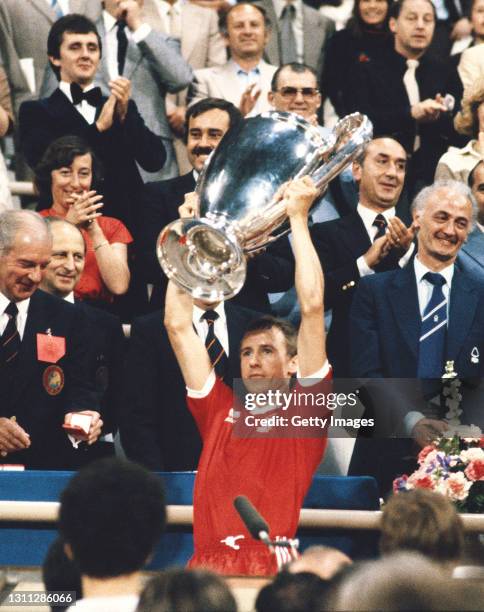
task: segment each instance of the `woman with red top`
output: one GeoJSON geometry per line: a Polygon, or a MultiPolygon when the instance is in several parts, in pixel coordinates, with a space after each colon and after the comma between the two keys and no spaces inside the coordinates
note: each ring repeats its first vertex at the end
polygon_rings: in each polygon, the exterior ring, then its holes
{"type": "Polygon", "coordinates": [[[97,302],[111,303],[116,295],[121,295],[127,292],[130,280],[127,247],[133,240],[131,235],[122,222],[112,217],[102,216],[102,197],[93,188],[99,179],[99,164],[89,146],[78,136],[66,136],[56,140],[50,144],[36,170],[35,184],[41,198],[50,197],[52,203],[50,208],[40,211],[41,215],[45,217],[51,216],[62,217],[80,228],[86,244],[86,261],[84,271],[74,293],[77,298],[97,302]]]}

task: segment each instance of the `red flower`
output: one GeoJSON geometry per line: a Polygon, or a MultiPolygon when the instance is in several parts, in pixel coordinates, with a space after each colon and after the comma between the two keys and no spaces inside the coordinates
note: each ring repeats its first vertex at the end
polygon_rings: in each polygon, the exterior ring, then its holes
{"type": "Polygon", "coordinates": [[[361,63],[366,63],[370,61],[370,57],[363,52],[359,54],[358,61],[361,63]]]}
{"type": "Polygon", "coordinates": [[[434,489],[434,484],[430,476],[426,474],[426,476],[413,480],[413,483],[416,488],[434,489]]]}
{"type": "Polygon", "coordinates": [[[435,450],[435,446],[431,445],[428,445],[421,450],[418,456],[418,461],[419,465],[422,465],[426,458],[428,454],[435,450]]]}
{"type": "Polygon", "coordinates": [[[464,472],[467,478],[472,481],[479,481],[484,480],[484,460],[478,459],[470,462],[464,472]]]}

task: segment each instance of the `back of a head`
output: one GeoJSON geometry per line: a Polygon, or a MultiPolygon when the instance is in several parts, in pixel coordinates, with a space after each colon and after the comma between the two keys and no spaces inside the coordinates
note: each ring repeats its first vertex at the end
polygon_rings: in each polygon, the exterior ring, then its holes
{"type": "Polygon", "coordinates": [[[255,607],[257,612],[308,612],[320,610],[320,605],[330,588],[330,583],[323,580],[316,575],[310,572],[300,572],[294,574],[284,571],[276,576],[272,582],[262,588],[257,597],[255,607]]]}
{"type": "Polygon", "coordinates": [[[406,550],[418,552],[431,558],[435,561],[442,563],[453,562],[457,561],[462,551],[464,535],[462,522],[452,503],[441,494],[424,489],[417,489],[393,495],[384,507],[382,516],[381,529],[380,549],[383,554],[406,550]]]}
{"type": "Polygon", "coordinates": [[[81,574],[98,578],[108,578],[129,574],[141,569],[152,552],[163,531],[166,515],[163,487],[158,477],[139,465],[116,458],[109,458],[93,462],[73,477],[62,494],[59,522],[59,528],[61,535],[72,550],[73,556],[79,567],[81,574]]]}
{"type": "Polygon", "coordinates": [[[202,612],[237,612],[236,602],[228,586],[222,578],[211,572],[202,570],[172,569],[168,570],[153,578],[147,583],[141,594],[136,612],[202,612]]]}
{"type": "MultiPolygon", "coordinates": [[[[72,560],[68,558],[65,552],[63,539],[57,538],[50,546],[42,566],[42,577],[45,589],[47,591],[76,592],[75,600],[82,598],[82,591],[81,576],[77,564],[72,560]]],[[[52,609],[56,612],[60,612],[70,606],[66,605],[65,608],[58,606],[52,609]]]]}
{"type": "Polygon", "coordinates": [[[375,610],[396,611],[429,611],[475,609],[475,607],[465,608],[463,599],[459,600],[461,593],[460,585],[448,579],[437,565],[419,555],[412,553],[400,553],[383,558],[377,561],[363,563],[348,574],[337,589],[330,609],[360,611],[375,610]]]}

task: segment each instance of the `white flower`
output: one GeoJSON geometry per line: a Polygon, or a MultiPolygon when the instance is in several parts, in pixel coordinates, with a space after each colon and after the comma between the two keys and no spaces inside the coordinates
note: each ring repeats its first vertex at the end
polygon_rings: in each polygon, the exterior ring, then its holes
{"type": "Polygon", "coordinates": [[[437,487],[437,490],[447,496],[451,501],[461,501],[467,498],[469,490],[473,484],[472,482],[468,481],[462,472],[451,473],[448,478],[440,482],[437,487]]]}
{"type": "Polygon", "coordinates": [[[484,460],[484,451],[482,448],[474,447],[466,450],[461,451],[459,456],[461,460],[465,463],[475,460],[484,460]]]}

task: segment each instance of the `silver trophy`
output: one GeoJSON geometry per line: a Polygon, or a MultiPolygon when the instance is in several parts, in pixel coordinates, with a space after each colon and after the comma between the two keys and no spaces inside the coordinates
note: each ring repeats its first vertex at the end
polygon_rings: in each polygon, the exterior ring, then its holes
{"type": "Polygon", "coordinates": [[[287,181],[307,175],[311,176],[321,194],[332,179],[336,176],[362,152],[372,136],[372,124],[366,116],[356,113],[341,119],[329,136],[323,136],[318,128],[293,113],[272,111],[244,120],[229,130],[205,164],[196,186],[200,201],[200,218],[179,219],[165,227],[160,234],[157,243],[157,256],[166,275],[195,298],[213,302],[228,299],[238,293],[244,284],[246,273],[246,253],[259,250],[289,231],[285,202],[278,197],[278,189],[287,181]]]}

